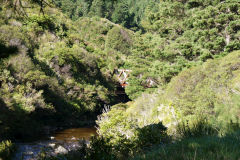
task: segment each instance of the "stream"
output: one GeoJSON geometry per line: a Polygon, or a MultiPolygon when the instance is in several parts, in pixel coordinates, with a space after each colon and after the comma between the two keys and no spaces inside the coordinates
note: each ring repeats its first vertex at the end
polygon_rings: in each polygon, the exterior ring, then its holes
{"type": "Polygon", "coordinates": [[[20,143],[22,142],[16,143],[18,149],[13,160],[36,160],[38,156],[38,155],[42,150],[47,151],[47,153],[51,155],[64,154],[77,149],[80,147],[79,142],[80,140],[85,139],[87,144],[88,143],[91,136],[96,135],[96,129],[94,128],[70,128],[72,129],[67,129],[53,133],[53,134],[46,137],[40,138],[39,140],[28,142],[20,143]]]}

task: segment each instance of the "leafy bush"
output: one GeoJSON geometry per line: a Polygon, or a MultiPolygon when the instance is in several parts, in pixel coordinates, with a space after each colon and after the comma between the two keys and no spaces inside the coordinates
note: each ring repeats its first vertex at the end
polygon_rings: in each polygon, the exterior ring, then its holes
{"type": "MultiPolygon", "coordinates": [[[[189,118],[190,121],[199,116],[206,117],[216,125],[219,126],[218,122],[225,122],[225,124],[229,124],[232,122],[237,123],[236,120],[237,117],[231,115],[226,112],[218,112],[222,109],[218,108],[221,106],[223,110],[226,106],[230,110],[231,103],[233,105],[232,97],[236,97],[240,96],[236,93],[229,92],[233,89],[232,86],[233,80],[238,77],[238,67],[239,51],[237,51],[232,53],[225,57],[225,58],[207,62],[201,66],[190,69],[183,72],[176,77],[171,82],[168,86],[166,94],[169,98],[173,100],[173,106],[179,110],[184,118],[187,119],[189,118]],[[221,117],[220,113],[224,115],[225,119],[223,121],[223,117],[221,117]],[[233,118],[232,120],[228,119],[229,116],[233,118]],[[219,105],[221,104],[225,104],[227,105],[219,105]]],[[[233,109],[237,109],[238,103],[235,103],[236,107],[233,109]]]]}
{"type": "Polygon", "coordinates": [[[53,31],[57,28],[55,28],[54,18],[47,15],[46,16],[42,15],[38,16],[39,15],[34,15],[30,17],[29,16],[25,23],[25,25],[35,25],[35,24],[39,26],[40,27],[39,30],[40,31],[48,30],[53,31]]]}
{"type": "Polygon", "coordinates": [[[128,114],[128,109],[127,105],[118,104],[112,108],[109,112],[107,112],[100,116],[99,120],[97,122],[99,126],[98,132],[101,137],[94,140],[103,142],[103,148],[111,148],[108,155],[104,152],[95,153],[97,149],[94,142],[92,143],[90,148],[94,148],[95,150],[89,153],[91,155],[108,156],[116,156],[121,159],[131,156],[135,154],[156,144],[165,143],[169,142],[170,138],[167,134],[167,128],[162,125],[162,123],[157,123],[147,124],[141,125],[141,122],[137,120],[139,117],[132,115],[128,114]],[[101,153],[102,155],[98,155],[101,153]]]}
{"type": "Polygon", "coordinates": [[[111,48],[116,50],[122,53],[122,54],[129,55],[132,43],[132,36],[130,32],[123,29],[119,27],[114,27],[108,32],[106,42],[106,48],[111,48]]]}
{"type": "Polygon", "coordinates": [[[89,159],[103,159],[101,158],[108,159],[124,159],[129,157],[132,156],[137,153],[141,153],[143,151],[156,144],[161,144],[169,142],[170,138],[167,136],[166,132],[166,128],[160,123],[158,124],[154,124],[141,128],[137,128],[133,136],[131,137],[127,137],[124,135],[119,135],[117,136],[115,135],[111,137],[107,136],[106,134],[92,139],[89,148],[86,148],[86,152],[87,154],[86,158],[89,159]]]}
{"type": "Polygon", "coordinates": [[[0,144],[0,158],[4,159],[5,160],[10,160],[12,158],[13,154],[14,153],[16,148],[15,147],[15,146],[12,142],[7,140],[8,141],[2,141],[0,144]]]}

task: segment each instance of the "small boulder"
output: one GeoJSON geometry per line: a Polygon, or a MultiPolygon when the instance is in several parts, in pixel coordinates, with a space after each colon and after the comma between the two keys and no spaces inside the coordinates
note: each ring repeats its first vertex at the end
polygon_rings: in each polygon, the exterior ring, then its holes
{"type": "Polygon", "coordinates": [[[51,143],[48,145],[52,148],[54,148],[56,145],[57,144],[51,143]]]}
{"type": "Polygon", "coordinates": [[[60,146],[59,147],[55,149],[55,153],[58,154],[67,154],[68,152],[64,147],[60,146]]]}
{"type": "Polygon", "coordinates": [[[74,137],[72,137],[71,140],[76,140],[76,138],[74,137]]]}

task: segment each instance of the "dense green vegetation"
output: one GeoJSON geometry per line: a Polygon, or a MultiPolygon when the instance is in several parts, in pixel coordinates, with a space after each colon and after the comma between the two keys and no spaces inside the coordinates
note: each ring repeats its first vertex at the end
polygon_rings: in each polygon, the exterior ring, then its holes
{"type": "MultiPolygon", "coordinates": [[[[87,13],[79,15],[85,17],[91,17],[95,16],[107,18],[113,22],[121,24],[129,29],[136,30],[131,26],[136,26],[138,31],[132,40],[131,47],[128,52],[131,53],[125,61],[123,67],[134,70],[129,81],[131,85],[126,90],[128,95],[133,99],[139,96],[144,91],[153,89],[150,88],[156,88],[160,85],[166,85],[171,79],[184,69],[200,64],[208,59],[211,59],[223,56],[234,50],[240,49],[239,38],[239,3],[234,0],[223,1],[219,0],[212,1],[206,0],[160,1],[154,0],[148,1],[142,0],[138,1],[132,0],[118,0],[114,1],[100,0],[86,1],[82,0],[78,0],[79,5],[74,5],[75,1],[67,0],[59,0],[57,3],[62,9],[66,13],[71,17],[70,11],[75,11],[77,7],[82,8],[87,7],[83,10],[87,13]],[[72,4],[67,11],[64,4],[72,4]],[[121,13],[118,9],[118,6],[121,6],[121,13]],[[152,85],[149,85],[149,80],[152,80],[152,85]],[[117,18],[115,15],[124,15],[117,18]],[[127,25],[125,24],[136,23],[133,25],[127,25]]],[[[122,44],[117,49],[123,53],[122,49],[129,49],[122,44]]],[[[73,19],[79,19],[77,17],[73,19]]],[[[116,33],[119,31],[113,31],[116,33]]],[[[115,43],[115,41],[110,42],[115,43]]]]}
{"type": "MultiPolygon", "coordinates": [[[[98,121],[99,129],[99,134],[104,137],[106,144],[112,146],[114,155],[120,152],[120,157],[127,154],[129,156],[139,151],[145,150],[146,145],[150,147],[159,144],[163,144],[157,139],[162,137],[167,140],[167,136],[156,128],[161,123],[167,127],[167,134],[174,140],[184,140],[176,144],[170,144],[169,154],[173,156],[171,147],[176,147],[183,146],[183,151],[180,147],[178,152],[189,152],[189,156],[193,157],[192,149],[187,147],[189,143],[200,143],[201,139],[194,139],[190,142],[186,139],[190,137],[197,137],[208,136],[201,146],[198,151],[205,150],[209,147],[221,152],[220,157],[229,156],[228,148],[230,144],[234,146],[239,145],[238,141],[225,142],[225,138],[210,137],[213,136],[224,136],[228,134],[233,133],[239,129],[239,68],[240,51],[236,51],[223,58],[214,60],[210,60],[202,65],[183,71],[171,81],[165,89],[160,89],[154,94],[144,94],[133,102],[126,104],[113,106],[111,110],[101,115],[98,121]],[[207,142],[209,138],[213,146],[203,146],[207,142]],[[222,141],[219,149],[216,140],[216,139],[222,141]],[[139,130],[141,134],[145,134],[143,139],[139,137],[139,130]],[[126,146],[126,144],[131,144],[132,147],[126,146]],[[145,132],[145,128],[151,129],[145,132]],[[140,141],[141,145],[136,145],[140,141]],[[134,149],[134,145],[138,146],[134,149]],[[225,152],[220,151],[226,149],[225,152]]],[[[229,158],[234,160],[234,156],[239,156],[238,152],[229,158]]],[[[155,154],[165,154],[161,149],[155,154]]],[[[182,158],[188,158],[188,153],[185,153],[182,158]]],[[[219,159],[216,154],[211,156],[215,159],[219,159]]],[[[202,158],[206,158],[208,154],[205,154],[202,158]]],[[[238,151],[234,148],[233,152],[238,151]]],[[[162,147],[167,150],[169,148],[162,147]]],[[[236,136],[237,140],[240,137],[236,136]]],[[[178,151],[172,150],[177,153],[178,151]]]]}
{"type": "Polygon", "coordinates": [[[1,61],[0,72],[0,101],[1,107],[0,124],[0,134],[2,138],[16,137],[20,138],[42,132],[42,127],[48,125],[83,125],[89,121],[95,119],[96,115],[104,104],[114,103],[114,85],[115,81],[112,77],[113,70],[117,67],[121,60],[117,61],[112,61],[117,58],[117,54],[109,55],[114,52],[119,53],[113,48],[108,47],[110,53],[101,51],[107,39],[107,33],[113,28],[122,28],[103,19],[92,20],[87,18],[75,23],[67,18],[57,10],[49,7],[44,8],[44,15],[39,12],[39,6],[24,0],[26,9],[16,2],[16,8],[12,8],[11,2],[6,1],[1,5],[0,18],[1,29],[0,36],[1,61]],[[88,28],[92,31],[87,30],[89,23],[95,23],[100,26],[91,25],[95,28],[88,28]],[[102,24],[107,28],[101,28],[102,24]],[[18,12],[23,11],[24,15],[18,12]]]}
{"type": "Polygon", "coordinates": [[[160,1],[158,0],[104,0],[57,0],[53,2],[57,5],[56,6],[61,8],[62,12],[67,14],[71,19],[76,20],[81,17],[91,17],[96,16],[106,18],[110,20],[115,23],[122,24],[123,26],[137,30],[141,28],[141,21],[144,16],[145,12],[145,8],[154,6],[154,3],[158,3],[160,1]]]}
{"type": "Polygon", "coordinates": [[[189,1],[175,2],[167,1],[156,4],[157,10],[146,9],[146,17],[142,20],[142,27],[146,33],[142,34],[136,41],[135,45],[133,46],[132,53],[125,65],[133,70],[133,75],[128,82],[132,85],[125,89],[131,98],[137,98],[141,93],[141,91],[151,90],[149,88],[148,79],[152,79],[153,83],[150,88],[154,88],[159,86],[163,86],[170,81],[172,77],[176,76],[180,72],[185,69],[202,63],[209,59],[223,56],[234,50],[240,49],[239,38],[239,4],[233,1],[224,2],[204,1],[189,1]],[[195,5],[190,5],[195,3],[195,5]]]}
{"type": "Polygon", "coordinates": [[[114,106],[109,110],[105,110],[103,114],[99,117],[97,123],[99,127],[98,129],[99,137],[93,138],[90,147],[84,148],[73,154],[66,155],[73,159],[84,155],[86,159],[124,159],[128,158],[139,159],[195,159],[207,159],[210,157],[213,159],[236,159],[240,154],[238,149],[239,143],[239,76],[240,66],[239,64],[240,54],[239,50],[231,53],[227,56],[219,59],[209,60],[203,64],[184,71],[177,76],[169,83],[165,89],[159,89],[153,94],[144,94],[134,101],[126,104],[119,104],[114,106]]]}
{"type": "MultiPolygon", "coordinates": [[[[210,58],[210,59],[223,56],[234,50],[240,49],[239,38],[239,3],[234,0],[223,1],[219,0],[212,1],[206,0],[190,0],[174,1],[170,0],[164,1],[153,0],[149,1],[143,0],[138,1],[132,0],[118,0],[114,1],[100,0],[95,0],[91,1],[81,0],[74,1],[70,0],[59,0],[55,3],[73,19],[78,19],[78,17],[91,17],[95,16],[107,18],[113,22],[121,24],[126,27],[133,30],[138,30],[132,40],[132,45],[130,49],[130,54],[124,64],[124,68],[129,68],[133,70],[133,75],[129,81],[131,86],[126,89],[128,95],[133,99],[139,96],[143,91],[150,90],[149,88],[156,88],[160,85],[164,85],[185,68],[200,64],[210,58]],[[153,81],[152,85],[149,85],[149,80],[153,81]]],[[[119,46],[125,49],[129,47],[119,46]]],[[[110,42],[115,43],[115,41],[110,42]]]]}
{"type": "MultiPolygon", "coordinates": [[[[239,143],[239,118],[240,40],[240,3],[236,0],[130,0],[57,0],[53,2],[46,0],[14,0],[12,1],[1,1],[0,12],[0,140],[7,139],[17,139],[29,137],[44,133],[45,128],[60,126],[82,126],[94,121],[103,108],[104,104],[117,104],[110,108],[106,108],[96,122],[98,126],[98,137],[93,138],[89,146],[84,145],[80,150],[66,155],[58,155],[72,160],[81,157],[88,159],[124,159],[128,158],[145,159],[206,159],[210,157],[214,159],[235,159],[240,157],[237,147],[239,143]],[[115,71],[120,68],[132,69],[125,92],[132,101],[125,104],[120,103],[116,94],[117,82],[115,71]]],[[[0,155],[8,157],[12,151],[12,144],[7,141],[0,144],[0,155]]],[[[42,154],[42,159],[46,159],[46,155],[42,154]]]]}

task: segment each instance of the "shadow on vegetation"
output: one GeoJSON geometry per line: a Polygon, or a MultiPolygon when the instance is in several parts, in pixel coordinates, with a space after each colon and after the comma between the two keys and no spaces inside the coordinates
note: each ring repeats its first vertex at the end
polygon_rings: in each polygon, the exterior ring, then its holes
{"type": "Polygon", "coordinates": [[[15,46],[9,46],[9,47],[4,45],[1,41],[0,43],[0,58],[6,58],[11,55],[16,54],[18,52],[18,48],[15,46]]]}
{"type": "Polygon", "coordinates": [[[12,104],[13,108],[9,109],[2,99],[0,99],[0,137],[3,139],[27,139],[33,135],[36,136],[42,134],[41,129],[42,125],[41,121],[39,122],[37,121],[30,115],[20,108],[22,107],[17,105],[19,104],[12,104]]]}
{"type": "MultiPolygon", "coordinates": [[[[80,125],[84,125],[84,123],[87,123],[93,120],[93,115],[91,115],[95,113],[92,113],[81,108],[82,109],[77,108],[55,92],[50,89],[46,86],[44,89],[44,93],[43,94],[44,98],[46,101],[46,103],[50,103],[54,106],[55,112],[51,117],[54,123],[60,125],[75,126],[75,125],[79,126],[80,125]]],[[[48,122],[49,120],[50,116],[47,120],[48,122]]]]}
{"type": "Polygon", "coordinates": [[[106,138],[102,136],[98,136],[92,137],[91,142],[89,147],[87,147],[83,148],[78,151],[81,155],[85,154],[85,159],[94,159],[98,160],[103,159],[107,159],[111,160],[118,159],[127,159],[137,153],[141,153],[142,152],[150,149],[153,145],[169,143],[170,139],[170,138],[167,134],[167,128],[160,123],[156,124],[153,124],[146,126],[142,128],[138,128],[135,133],[135,137],[127,138],[126,136],[122,135],[119,137],[117,141],[111,142],[112,138],[106,138]]]}
{"type": "Polygon", "coordinates": [[[106,79],[102,74],[100,70],[97,66],[97,64],[91,64],[94,66],[87,65],[79,62],[79,60],[74,57],[73,59],[73,63],[72,64],[76,65],[77,70],[75,73],[73,70],[73,77],[79,82],[86,81],[84,82],[88,83],[92,85],[96,85],[97,84],[96,81],[99,81],[101,85],[102,85],[110,90],[114,90],[114,82],[106,79]]]}
{"type": "Polygon", "coordinates": [[[213,126],[208,123],[207,122],[206,120],[202,119],[191,124],[191,127],[188,122],[183,122],[177,126],[177,133],[180,134],[181,137],[186,138],[193,137],[197,137],[213,135],[217,135],[219,129],[215,128],[213,128],[213,126]]]}
{"type": "Polygon", "coordinates": [[[33,53],[29,52],[31,53],[28,54],[30,58],[31,58],[33,63],[38,66],[40,67],[41,71],[45,73],[47,76],[54,77],[57,79],[59,84],[63,84],[64,82],[64,80],[57,75],[46,63],[42,62],[41,62],[37,59],[35,58],[33,53]]]}
{"type": "Polygon", "coordinates": [[[210,136],[192,137],[183,139],[174,143],[168,144],[164,146],[160,145],[161,146],[155,146],[152,150],[134,158],[134,160],[141,160],[146,159],[153,160],[176,160],[185,159],[206,160],[210,160],[208,159],[217,160],[223,159],[234,160],[239,159],[240,155],[239,145],[240,143],[239,135],[240,135],[238,131],[237,133],[225,136],[226,137],[210,136]]]}
{"type": "Polygon", "coordinates": [[[38,138],[43,135],[48,134],[53,129],[57,127],[71,126],[71,127],[75,126],[77,127],[87,125],[93,125],[93,117],[97,117],[93,113],[84,111],[78,111],[75,106],[69,103],[63,98],[56,93],[48,89],[45,89],[44,94],[47,103],[51,103],[55,107],[54,109],[42,108],[37,107],[33,112],[29,113],[22,109],[20,105],[16,103],[12,104],[12,108],[7,107],[7,106],[1,98],[0,101],[0,140],[10,139],[15,140],[19,140],[26,141],[31,140],[34,138],[38,138]],[[43,128],[52,126],[49,131],[48,131],[43,128]]]}
{"type": "Polygon", "coordinates": [[[11,160],[16,150],[16,147],[11,141],[8,140],[0,142],[0,159],[5,160],[11,160]]]}

